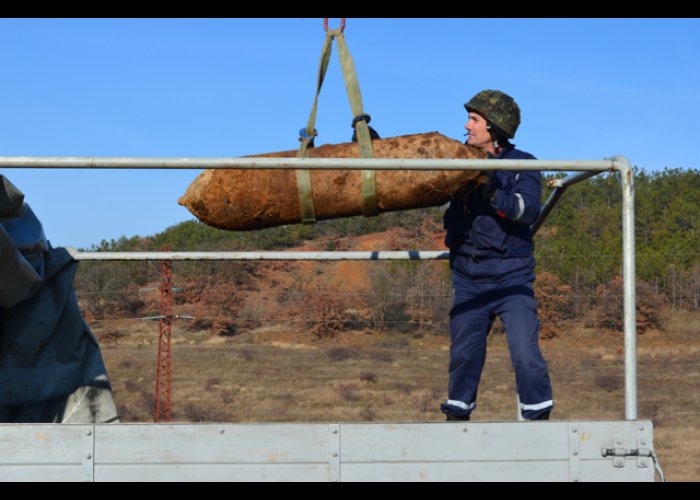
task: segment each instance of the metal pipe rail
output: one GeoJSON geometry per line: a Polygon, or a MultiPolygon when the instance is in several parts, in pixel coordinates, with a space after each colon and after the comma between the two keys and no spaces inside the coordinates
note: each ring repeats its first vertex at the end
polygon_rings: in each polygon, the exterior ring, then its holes
{"type": "Polygon", "coordinates": [[[445,251],[291,251],[287,252],[275,251],[185,252],[164,251],[160,252],[80,252],[71,247],[67,249],[75,261],[138,261],[161,260],[184,261],[219,261],[228,260],[241,261],[262,260],[285,261],[368,260],[445,260],[449,258],[449,253],[445,251]]]}
{"type": "MultiPolygon", "coordinates": [[[[107,157],[36,157],[15,156],[0,158],[0,168],[145,169],[301,169],[314,170],[332,169],[355,170],[538,170],[590,172],[619,171],[622,182],[623,279],[624,301],[625,390],[625,420],[637,420],[637,413],[635,255],[634,216],[634,194],[633,171],[627,159],[618,155],[610,159],[592,161],[570,160],[496,160],[412,159],[254,158],[151,158],[107,157]]],[[[134,259],[103,253],[103,258],[91,258],[84,252],[73,252],[80,260],[168,260],[168,252],[143,253],[140,259],[134,259]]],[[[380,255],[386,258],[406,258],[395,256],[390,256],[391,252],[369,252],[374,260],[383,260],[380,255]]],[[[172,257],[190,261],[185,252],[171,252],[172,257]]],[[[194,252],[204,258],[215,258],[213,253],[194,252]]],[[[319,253],[318,259],[325,259],[336,252],[319,253]]],[[[245,256],[240,252],[234,252],[242,261],[245,256]]],[[[411,252],[400,252],[413,259],[411,252]]],[[[561,192],[552,195],[555,202],[561,192]]],[[[219,260],[231,259],[222,255],[219,260]]],[[[428,252],[417,252],[426,256],[428,252]]]]}
{"type": "Polygon", "coordinates": [[[531,231],[533,235],[537,232],[546,218],[568,187],[596,175],[601,172],[592,171],[587,172],[582,172],[568,176],[563,179],[556,179],[550,182],[550,187],[553,187],[554,189],[543,206],[542,207],[538,216],[531,226],[531,231]]]}
{"type": "Polygon", "coordinates": [[[376,159],[332,158],[182,158],[104,157],[36,157],[6,156],[0,158],[0,168],[91,169],[270,169],[275,170],[294,169],[317,170],[335,169],[348,170],[541,170],[568,171],[608,171],[617,170],[615,160],[586,161],[572,160],[473,160],[447,159],[376,159]]]}

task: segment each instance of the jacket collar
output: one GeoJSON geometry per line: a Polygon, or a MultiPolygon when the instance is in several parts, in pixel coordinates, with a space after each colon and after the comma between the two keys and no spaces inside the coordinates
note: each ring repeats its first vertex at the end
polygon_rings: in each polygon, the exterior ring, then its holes
{"type": "Polygon", "coordinates": [[[504,157],[514,149],[515,147],[513,144],[509,143],[502,149],[498,155],[494,155],[490,153],[487,153],[487,158],[490,159],[501,159],[504,157]]]}

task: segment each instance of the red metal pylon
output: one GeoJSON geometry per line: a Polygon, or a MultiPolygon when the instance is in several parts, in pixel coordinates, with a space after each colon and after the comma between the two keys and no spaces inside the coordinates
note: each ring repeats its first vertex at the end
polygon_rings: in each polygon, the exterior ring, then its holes
{"type": "MultiPolygon", "coordinates": [[[[161,289],[158,353],[156,376],[155,403],[154,412],[154,422],[171,422],[172,359],[171,339],[172,329],[172,262],[168,260],[163,260],[161,270],[161,289]]],[[[163,251],[169,251],[170,249],[167,245],[163,247],[163,251]]]]}

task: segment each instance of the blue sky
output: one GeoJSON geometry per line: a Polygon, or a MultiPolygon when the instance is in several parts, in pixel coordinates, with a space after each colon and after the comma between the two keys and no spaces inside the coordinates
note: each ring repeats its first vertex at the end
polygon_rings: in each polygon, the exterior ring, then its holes
{"type": "MultiPolygon", "coordinates": [[[[0,19],[0,156],[133,156],[206,157],[239,156],[297,148],[298,130],[306,124],[313,98],[320,53],[324,38],[322,18],[305,19],[57,19],[0,19]]],[[[648,172],[670,167],[699,168],[698,139],[700,113],[700,19],[349,19],[345,35],[359,75],[365,109],[382,137],[432,131],[462,140],[466,115],[462,104],[483,88],[498,88],[512,95],[520,105],[524,119],[514,143],[542,159],[599,159],[621,154],[648,172]]],[[[153,234],[193,216],[176,203],[198,171],[164,171],[7,170],[2,172],[26,194],[26,199],[43,223],[48,239],[56,246],[87,247],[104,239],[153,234]]],[[[319,103],[317,144],[344,142],[351,138],[351,115],[335,48],[319,103]]]]}

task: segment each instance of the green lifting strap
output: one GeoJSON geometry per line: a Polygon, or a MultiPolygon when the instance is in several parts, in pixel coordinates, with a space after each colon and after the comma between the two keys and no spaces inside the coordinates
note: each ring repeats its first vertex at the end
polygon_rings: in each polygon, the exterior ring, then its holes
{"type": "MultiPolygon", "coordinates": [[[[357,117],[364,114],[361,94],[358,80],[353,60],[350,54],[341,29],[337,37],[338,50],[344,77],[347,94],[350,101],[353,117],[357,117]]],[[[376,200],[375,172],[371,170],[362,170],[362,207],[364,216],[378,216],[378,210],[376,200]]],[[[364,120],[358,120],[354,123],[360,149],[360,157],[365,158],[373,158],[373,150],[368,125],[364,120]]]]}
{"type": "MultiPolygon", "coordinates": [[[[334,30],[327,30],[320,61],[316,92],[312,108],[298,152],[296,157],[302,158],[306,157],[309,143],[313,140],[315,133],[315,124],[319,94],[326,74],[332,50],[332,41],[336,38],[346,89],[354,117],[364,114],[361,94],[354,64],[346,44],[341,28],[334,30]]],[[[315,222],[315,211],[313,201],[313,193],[309,170],[296,170],[296,174],[302,222],[306,224],[315,222]]],[[[368,216],[377,215],[375,172],[363,169],[361,189],[363,215],[368,216]]],[[[359,120],[354,124],[360,149],[360,158],[373,158],[372,142],[366,121],[359,120]]]]}
{"type": "MultiPolygon", "coordinates": [[[[301,144],[297,154],[297,158],[303,158],[307,156],[307,151],[309,143],[314,139],[315,133],[315,124],[319,94],[323,83],[328,66],[332,49],[332,42],[333,38],[331,32],[327,32],[325,41],[322,50],[319,68],[316,93],[310,115],[305,130],[305,134],[301,139],[301,144]]],[[[303,224],[310,224],[316,222],[313,200],[313,193],[309,170],[296,170],[296,176],[299,198],[301,217],[303,224]]]]}

